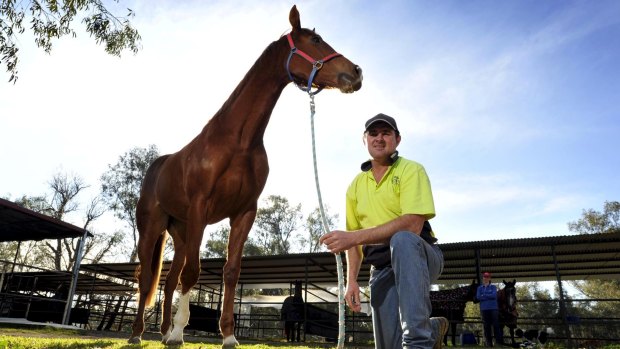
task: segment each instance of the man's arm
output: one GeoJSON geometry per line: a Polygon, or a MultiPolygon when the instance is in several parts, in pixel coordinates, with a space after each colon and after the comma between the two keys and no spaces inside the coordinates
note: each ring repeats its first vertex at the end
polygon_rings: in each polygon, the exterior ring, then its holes
{"type": "Polygon", "coordinates": [[[361,246],[355,246],[347,250],[347,287],[345,295],[345,301],[352,311],[357,312],[361,312],[361,306],[359,285],[357,279],[362,261],[362,255],[361,246]]]}
{"type": "Polygon", "coordinates": [[[420,235],[424,223],[426,219],[424,216],[413,214],[406,214],[386,223],[375,227],[357,230],[348,232],[344,231],[333,231],[320,237],[320,243],[324,243],[330,252],[337,253],[347,250],[354,246],[362,245],[381,244],[386,244],[394,234],[400,231],[409,231],[414,233],[420,235]]]}

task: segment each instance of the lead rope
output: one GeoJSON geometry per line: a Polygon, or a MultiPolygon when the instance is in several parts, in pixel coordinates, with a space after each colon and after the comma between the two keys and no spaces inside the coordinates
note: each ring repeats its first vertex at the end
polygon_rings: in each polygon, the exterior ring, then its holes
{"type": "MultiPolygon", "coordinates": [[[[335,254],[337,267],[338,283],[339,316],[339,330],[337,346],[338,349],[342,349],[344,347],[345,333],[345,311],[344,288],[343,263],[340,253],[335,254]]],[[[314,173],[320,213],[323,229],[325,234],[330,232],[330,230],[325,214],[323,206],[321,193],[318,176],[318,172],[316,156],[315,136],[314,127],[314,117],[315,111],[314,94],[309,93],[310,99],[310,109],[311,113],[310,116],[311,124],[312,146],[313,157],[314,173]]]]}

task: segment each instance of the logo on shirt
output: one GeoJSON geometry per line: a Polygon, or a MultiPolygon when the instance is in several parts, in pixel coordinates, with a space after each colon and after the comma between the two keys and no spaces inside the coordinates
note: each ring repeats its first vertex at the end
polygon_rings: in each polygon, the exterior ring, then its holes
{"type": "Polygon", "coordinates": [[[394,176],[393,178],[392,176],[392,184],[395,186],[399,186],[400,184],[400,178],[398,176],[394,176]]]}

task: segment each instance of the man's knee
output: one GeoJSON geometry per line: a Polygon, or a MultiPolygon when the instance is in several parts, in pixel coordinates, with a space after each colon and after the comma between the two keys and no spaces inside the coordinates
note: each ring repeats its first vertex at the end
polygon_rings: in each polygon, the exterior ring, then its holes
{"type": "Polygon", "coordinates": [[[390,240],[391,249],[413,244],[418,245],[423,240],[419,236],[411,232],[407,231],[402,231],[394,234],[390,240]]]}

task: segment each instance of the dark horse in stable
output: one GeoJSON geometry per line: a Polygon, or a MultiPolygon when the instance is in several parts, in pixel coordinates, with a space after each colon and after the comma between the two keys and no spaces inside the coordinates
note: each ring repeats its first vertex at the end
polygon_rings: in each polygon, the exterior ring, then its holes
{"type": "Polygon", "coordinates": [[[499,315],[500,331],[503,331],[503,327],[508,327],[511,339],[511,344],[515,347],[515,329],[517,326],[518,313],[516,308],[517,306],[516,287],[515,289],[516,280],[514,278],[512,282],[503,281],[504,287],[498,291],[498,301],[499,315]]]}
{"type": "MultiPolygon", "coordinates": [[[[174,240],[174,256],[165,282],[163,312],[161,326],[162,342],[166,344],[183,344],[183,330],[188,322],[190,291],[197,281],[200,273],[199,253],[203,232],[206,226],[229,218],[231,228],[228,242],[227,259],[223,269],[224,296],[219,324],[223,339],[223,347],[233,347],[238,344],[234,335],[233,303],[236,286],[239,278],[242,250],[256,215],[258,199],[265,185],[269,169],[263,137],[273,109],[283,90],[291,80],[298,85],[319,88],[336,88],[345,93],[351,93],[361,88],[361,69],[343,56],[335,52],[315,31],[301,27],[299,13],[294,5],[289,14],[291,32],[270,44],[250,69],[228,99],[197,136],[178,152],[160,157],[151,164],[144,179],[136,212],[139,233],[138,252],[140,263],[137,273],[139,285],[139,303],[129,343],[139,343],[144,329],[144,310],[147,305],[152,305],[161,274],[162,256],[168,233],[174,240]],[[181,282],[178,309],[173,319],[171,313],[173,293],[181,282]]],[[[252,31],[247,29],[248,36],[240,39],[251,40],[252,31]]],[[[242,48],[228,54],[244,52],[242,48]]]]}
{"type": "MultiPolygon", "coordinates": [[[[475,299],[476,291],[478,287],[477,280],[473,280],[471,285],[460,287],[453,289],[434,291],[430,291],[430,296],[432,307],[431,317],[444,317],[448,319],[450,326],[451,338],[451,342],[453,346],[455,345],[456,329],[458,323],[462,323],[464,320],[464,312],[466,304],[469,301],[477,302],[475,299]]],[[[443,340],[444,344],[447,344],[448,333],[447,332],[443,340]]]]}
{"type": "Polygon", "coordinates": [[[284,321],[284,328],[288,343],[289,342],[300,342],[301,340],[300,336],[301,326],[305,319],[305,310],[304,301],[302,295],[302,285],[301,281],[295,281],[294,295],[285,298],[281,310],[281,320],[284,321]]]}

